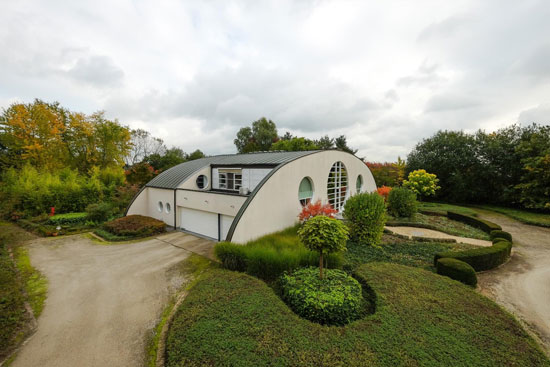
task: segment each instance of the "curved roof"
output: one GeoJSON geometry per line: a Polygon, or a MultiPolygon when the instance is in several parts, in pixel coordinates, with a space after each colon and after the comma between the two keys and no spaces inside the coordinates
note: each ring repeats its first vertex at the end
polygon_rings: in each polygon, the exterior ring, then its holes
{"type": "Polygon", "coordinates": [[[182,163],[171,168],[161,173],[145,185],[148,187],[153,187],[171,189],[175,189],[188,178],[197,171],[210,165],[233,165],[237,166],[256,165],[271,165],[274,167],[287,163],[293,160],[319,151],[309,151],[281,152],[278,151],[274,152],[259,152],[243,154],[222,155],[207,157],[182,163]]]}

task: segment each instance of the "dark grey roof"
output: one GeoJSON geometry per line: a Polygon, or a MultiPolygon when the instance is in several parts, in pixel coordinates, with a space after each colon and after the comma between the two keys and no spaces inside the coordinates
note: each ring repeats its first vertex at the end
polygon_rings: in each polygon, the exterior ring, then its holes
{"type": "Polygon", "coordinates": [[[222,155],[208,157],[182,163],[163,172],[151,180],[146,186],[172,189],[176,188],[195,172],[209,165],[233,165],[237,166],[246,165],[272,165],[275,167],[301,157],[314,153],[319,151],[300,151],[298,152],[261,152],[244,154],[222,155]]]}

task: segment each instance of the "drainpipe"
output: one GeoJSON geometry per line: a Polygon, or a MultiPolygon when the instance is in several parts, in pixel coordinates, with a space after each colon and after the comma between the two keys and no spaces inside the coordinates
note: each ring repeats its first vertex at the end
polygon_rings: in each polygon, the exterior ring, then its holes
{"type": "Polygon", "coordinates": [[[174,214],[174,230],[178,229],[177,228],[177,221],[176,223],[177,215],[176,197],[176,195],[177,189],[174,189],[174,202],[173,206],[174,214]]]}

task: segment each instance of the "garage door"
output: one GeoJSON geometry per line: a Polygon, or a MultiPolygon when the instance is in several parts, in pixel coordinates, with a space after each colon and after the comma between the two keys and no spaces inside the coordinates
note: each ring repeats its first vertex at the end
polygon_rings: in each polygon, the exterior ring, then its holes
{"type": "Polygon", "coordinates": [[[234,218],[233,216],[222,215],[221,218],[221,232],[222,236],[221,239],[222,241],[226,239],[228,233],[234,218]]]}
{"type": "Polygon", "coordinates": [[[218,240],[218,214],[194,209],[184,208],[180,208],[181,228],[187,231],[218,240]]]}

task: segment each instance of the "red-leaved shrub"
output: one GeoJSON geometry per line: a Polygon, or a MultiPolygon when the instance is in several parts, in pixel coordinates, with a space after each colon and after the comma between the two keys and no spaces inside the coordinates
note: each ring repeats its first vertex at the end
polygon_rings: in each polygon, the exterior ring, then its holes
{"type": "Polygon", "coordinates": [[[377,193],[383,197],[385,201],[387,201],[390,191],[391,193],[392,187],[384,186],[381,187],[377,188],[377,193]]]}
{"type": "Polygon", "coordinates": [[[300,222],[304,222],[309,219],[318,215],[322,215],[330,217],[335,217],[333,216],[339,212],[333,208],[330,204],[322,204],[320,200],[319,200],[314,203],[309,203],[305,206],[303,208],[300,214],[299,213],[299,218],[300,222]]]}
{"type": "Polygon", "coordinates": [[[163,222],[153,218],[139,215],[131,215],[123,217],[105,223],[103,226],[104,229],[113,234],[120,236],[131,236],[138,237],[147,236],[159,233],[165,232],[166,224],[163,222]]]}

